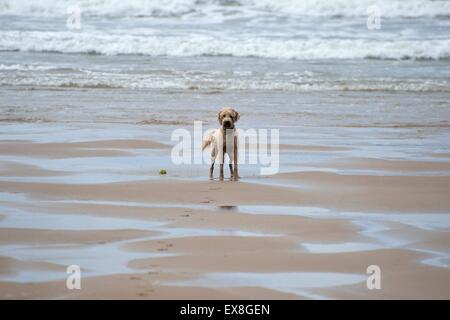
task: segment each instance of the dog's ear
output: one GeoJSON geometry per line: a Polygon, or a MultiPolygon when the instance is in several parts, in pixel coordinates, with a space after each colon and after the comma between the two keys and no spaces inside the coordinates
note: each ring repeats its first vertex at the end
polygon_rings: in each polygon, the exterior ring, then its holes
{"type": "Polygon", "coordinates": [[[234,117],[233,115],[234,121],[235,122],[237,122],[238,121],[240,117],[240,113],[234,110],[233,109],[234,113],[234,117]]]}
{"type": "Polygon", "coordinates": [[[221,109],[218,113],[218,120],[219,124],[222,124],[223,113],[223,109],[221,109]]]}

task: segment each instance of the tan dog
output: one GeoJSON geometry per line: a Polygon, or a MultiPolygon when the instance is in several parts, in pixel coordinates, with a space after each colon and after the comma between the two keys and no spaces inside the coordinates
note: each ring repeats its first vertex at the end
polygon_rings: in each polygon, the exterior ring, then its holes
{"type": "Polygon", "coordinates": [[[224,173],[223,169],[225,153],[228,154],[230,161],[229,163],[230,175],[231,180],[237,181],[239,179],[237,159],[238,159],[238,146],[237,131],[234,124],[239,120],[240,114],[232,108],[227,107],[220,110],[218,114],[218,120],[221,128],[211,132],[204,138],[202,151],[208,146],[211,145],[211,156],[210,179],[213,180],[214,165],[216,157],[219,156],[219,166],[220,170],[219,177],[220,181],[224,179],[224,173]]]}

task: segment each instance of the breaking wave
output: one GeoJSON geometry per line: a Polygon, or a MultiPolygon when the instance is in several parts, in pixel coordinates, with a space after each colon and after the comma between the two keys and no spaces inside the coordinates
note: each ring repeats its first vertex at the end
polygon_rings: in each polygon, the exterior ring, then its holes
{"type": "Polygon", "coordinates": [[[177,36],[168,37],[158,36],[109,34],[104,32],[90,33],[76,32],[4,31],[0,33],[0,51],[23,51],[46,52],[77,53],[111,55],[131,54],[155,56],[227,56],[296,59],[302,60],[311,59],[427,59],[434,60],[450,58],[450,39],[430,40],[392,40],[358,39],[296,39],[217,37],[201,34],[193,34],[189,37],[177,36]]]}

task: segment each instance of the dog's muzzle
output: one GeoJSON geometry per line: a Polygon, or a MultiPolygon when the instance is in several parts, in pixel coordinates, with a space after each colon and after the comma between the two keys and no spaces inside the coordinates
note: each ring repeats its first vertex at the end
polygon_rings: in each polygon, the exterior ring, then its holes
{"type": "Polygon", "coordinates": [[[233,128],[233,124],[231,120],[224,120],[223,123],[223,127],[226,129],[231,129],[233,128]]]}

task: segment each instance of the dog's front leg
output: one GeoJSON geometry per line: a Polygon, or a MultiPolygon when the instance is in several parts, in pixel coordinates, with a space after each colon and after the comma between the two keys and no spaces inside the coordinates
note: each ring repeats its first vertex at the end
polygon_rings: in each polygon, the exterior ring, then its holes
{"type": "MultiPolygon", "coordinates": [[[[237,138],[238,137],[234,136],[233,153],[234,170],[232,172],[232,176],[234,181],[238,181],[239,180],[238,167],[238,143],[237,138]]],[[[231,172],[231,169],[230,170],[231,172]]]]}
{"type": "Polygon", "coordinates": [[[219,166],[220,173],[219,174],[219,180],[224,180],[224,170],[223,168],[224,166],[222,162],[219,166]]]}
{"type": "Polygon", "coordinates": [[[219,148],[221,152],[219,154],[219,180],[224,180],[224,164],[226,145],[226,132],[223,128],[222,131],[222,137],[221,145],[219,142],[219,148]]]}

